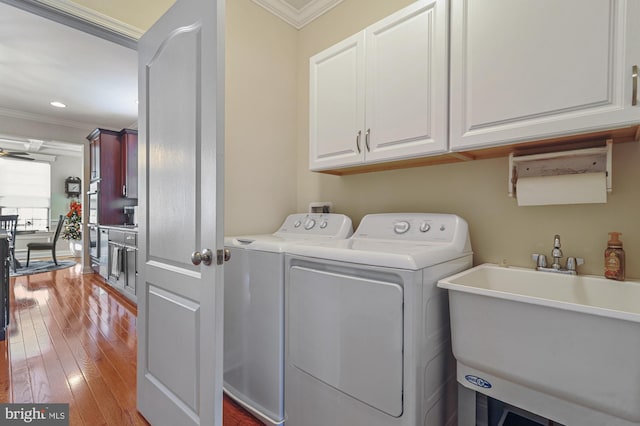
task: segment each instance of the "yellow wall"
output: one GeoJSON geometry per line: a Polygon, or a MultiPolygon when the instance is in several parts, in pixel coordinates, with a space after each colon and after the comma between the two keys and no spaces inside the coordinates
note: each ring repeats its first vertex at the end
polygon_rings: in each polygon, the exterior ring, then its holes
{"type": "Polygon", "coordinates": [[[249,0],[228,0],[227,5],[226,30],[225,169],[225,235],[275,232],[285,216],[296,210],[296,119],[297,109],[296,88],[297,30],[249,0]]]}
{"type": "Polygon", "coordinates": [[[508,264],[532,268],[531,253],[550,254],[554,234],[561,234],[564,256],[585,257],[586,264],[578,268],[580,272],[602,275],[604,254],[609,231],[621,231],[627,258],[627,276],[640,278],[640,169],[640,147],[638,143],[616,144],[613,149],[613,191],[607,204],[589,205],[518,207],[515,201],[507,196],[508,158],[503,158],[339,177],[308,172],[308,58],[338,41],[360,30],[412,2],[411,1],[367,0],[347,0],[299,32],[298,79],[299,118],[298,123],[298,210],[304,210],[309,202],[314,200],[333,201],[337,211],[349,215],[357,226],[364,214],[380,212],[445,212],[458,214],[469,221],[475,264],[490,262],[499,263],[505,258],[508,264]]]}

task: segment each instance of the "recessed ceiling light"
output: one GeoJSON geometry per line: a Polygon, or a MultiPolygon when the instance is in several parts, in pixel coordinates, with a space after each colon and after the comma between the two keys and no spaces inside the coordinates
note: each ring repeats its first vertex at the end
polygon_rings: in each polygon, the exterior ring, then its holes
{"type": "Polygon", "coordinates": [[[51,104],[51,105],[58,108],[65,108],[66,106],[66,105],[60,102],[56,101],[53,101],[49,103],[51,104]]]}

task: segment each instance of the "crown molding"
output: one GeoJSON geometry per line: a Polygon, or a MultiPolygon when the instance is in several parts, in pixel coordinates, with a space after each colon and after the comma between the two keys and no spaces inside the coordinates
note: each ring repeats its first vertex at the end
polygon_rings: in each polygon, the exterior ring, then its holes
{"type": "Polygon", "coordinates": [[[300,9],[295,8],[289,3],[284,0],[253,0],[253,2],[263,7],[297,29],[301,29],[307,24],[342,2],[344,0],[313,0],[300,9]]]}
{"type": "Polygon", "coordinates": [[[68,0],[0,0],[1,2],[85,32],[135,50],[137,49],[137,42],[144,32],[135,27],[68,0]]]}
{"type": "Polygon", "coordinates": [[[80,129],[84,129],[96,127],[96,125],[69,120],[64,120],[58,119],[45,115],[30,113],[22,111],[5,108],[0,107],[0,117],[3,117],[33,121],[41,123],[73,128],[80,129]]]}
{"type": "Polygon", "coordinates": [[[66,14],[71,15],[112,31],[137,40],[143,35],[144,31],[138,28],[78,4],[72,1],[66,0],[35,0],[46,6],[60,11],[66,14]]]}

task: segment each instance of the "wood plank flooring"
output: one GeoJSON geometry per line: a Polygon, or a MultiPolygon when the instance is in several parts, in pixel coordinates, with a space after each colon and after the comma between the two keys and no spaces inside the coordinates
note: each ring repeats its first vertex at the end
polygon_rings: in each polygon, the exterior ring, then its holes
{"type": "MultiPolygon", "coordinates": [[[[0,402],[31,403],[62,402],[69,403],[70,426],[91,425],[149,425],[136,409],[136,357],[137,343],[135,306],[104,284],[99,276],[92,274],[82,275],[80,265],[62,270],[10,279],[10,325],[7,331],[7,339],[0,343],[0,402]]],[[[224,426],[252,426],[263,424],[225,397],[223,409],[224,426]]]]}

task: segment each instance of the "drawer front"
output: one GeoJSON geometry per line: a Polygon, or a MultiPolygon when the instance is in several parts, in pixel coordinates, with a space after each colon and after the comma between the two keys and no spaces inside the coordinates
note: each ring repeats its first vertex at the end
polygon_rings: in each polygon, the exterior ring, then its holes
{"type": "Polygon", "coordinates": [[[124,244],[125,233],[122,231],[115,230],[111,229],[109,229],[109,241],[112,242],[120,244],[124,244]]]}

